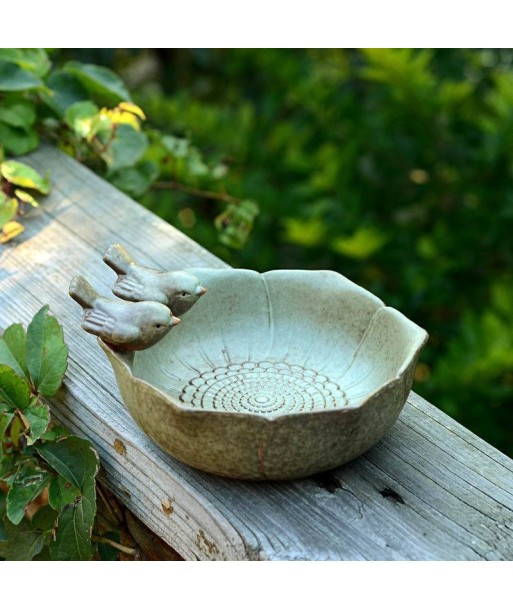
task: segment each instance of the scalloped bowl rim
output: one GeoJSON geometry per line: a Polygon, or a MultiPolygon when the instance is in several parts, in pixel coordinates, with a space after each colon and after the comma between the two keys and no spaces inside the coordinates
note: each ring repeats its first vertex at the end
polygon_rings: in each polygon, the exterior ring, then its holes
{"type": "MultiPolygon", "coordinates": [[[[187,272],[199,275],[204,271],[208,273],[233,275],[235,273],[249,273],[264,279],[279,273],[304,274],[305,278],[309,275],[320,274],[343,279],[350,288],[378,304],[376,311],[388,311],[401,320],[401,324],[405,324],[414,329],[416,335],[399,369],[395,375],[368,393],[359,401],[351,406],[343,405],[337,406],[327,409],[317,409],[283,413],[270,416],[264,413],[247,411],[243,412],[224,410],[199,409],[193,405],[179,400],[165,390],[158,387],[149,381],[136,375],[133,369],[133,354],[127,354],[115,350],[98,338],[98,342],[110,360],[114,358],[126,371],[133,382],[144,386],[161,397],[165,401],[178,413],[194,413],[198,416],[205,417],[230,417],[256,419],[272,424],[284,419],[325,416],[335,412],[353,411],[362,408],[378,394],[386,391],[395,384],[404,380],[405,375],[412,370],[429,337],[426,331],[395,308],[385,305],[383,301],[369,291],[348,279],[338,272],[329,270],[273,270],[261,273],[247,269],[236,269],[188,268],[187,272]]],[[[358,347],[363,343],[370,325],[370,321],[358,347]]],[[[188,312],[182,321],[182,325],[187,323],[188,312]]],[[[204,297],[205,305],[209,299],[204,297]]]]}

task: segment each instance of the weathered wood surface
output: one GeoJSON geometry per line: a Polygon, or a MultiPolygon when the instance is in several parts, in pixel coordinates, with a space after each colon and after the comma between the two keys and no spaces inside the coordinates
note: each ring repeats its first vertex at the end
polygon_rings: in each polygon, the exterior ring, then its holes
{"type": "Polygon", "coordinates": [[[193,470],[163,453],[138,430],[123,406],[110,367],[94,338],[79,329],[81,310],[66,294],[70,278],[79,272],[90,278],[95,286],[107,294],[114,278],[112,273],[101,261],[101,255],[111,242],[124,242],[142,263],[174,269],[198,266],[223,267],[224,263],[68,157],[46,147],[27,158],[37,170],[51,172],[52,192],[40,208],[26,216],[26,233],[0,251],[0,326],[17,321],[26,322],[46,302],[64,326],[71,357],[63,391],[51,404],[54,417],[73,430],[90,438],[99,450],[108,486],[143,522],[187,559],[243,559],[266,560],[293,559],[513,559],[513,462],[412,392],[398,422],[380,443],[354,462],[318,477],[286,483],[246,483],[222,479],[193,470]]]}

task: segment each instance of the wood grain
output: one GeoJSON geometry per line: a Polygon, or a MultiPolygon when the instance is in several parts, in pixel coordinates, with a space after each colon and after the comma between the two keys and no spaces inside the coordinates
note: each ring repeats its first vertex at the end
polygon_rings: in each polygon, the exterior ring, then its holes
{"type": "Polygon", "coordinates": [[[135,515],[186,559],[219,560],[435,560],[513,560],[513,462],[412,392],[398,422],[381,442],[357,460],[331,472],[300,481],[273,483],[246,483],[217,478],[189,468],[163,453],[137,428],[121,402],[111,369],[94,338],[80,330],[80,308],[66,295],[70,278],[81,272],[102,292],[107,294],[115,276],[101,261],[101,255],[110,243],[122,242],[142,263],[176,269],[195,266],[224,267],[223,262],[68,157],[47,146],[26,159],[35,169],[51,172],[52,192],[40,209],[26,215],[26,233],[0,250],[0,324],[4,327],[17,320],[26,323],[42,305],[48,303],[63,325],[71,356],[63,390],[50,402],[54,417],[74,431],[91,439],[100,452],[106,484],[135,515]]]}

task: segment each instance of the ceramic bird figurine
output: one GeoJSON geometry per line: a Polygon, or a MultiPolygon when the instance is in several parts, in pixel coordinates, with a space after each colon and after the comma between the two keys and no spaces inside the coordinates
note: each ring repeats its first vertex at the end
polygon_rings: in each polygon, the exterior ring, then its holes
{"type": "Polygon", "coordinates": [[[129,302],[100,296],[83,276],[75,276],[71,282],[69,289],[70,296],[84,308],[82,328],[88,332],[97,335],[112,347],[130,351],[135,351],[145,349],[155,344],[165,336],[181,320],[172,315],[168,307],[158,302],[129,302]]]}
{"type": "Polygon", "coordinates": [[[103,257],[104,262],[118,274],[118,278],[112,290],[115,295],[130,301],[156,301],[167,305],[174,314],[181,316],[191,308],[206,291],[197,278],[187,272],[175,271],[163,271],[137,265],[135,261],[120,244],[113,244],[106,251],[103,257]]]}

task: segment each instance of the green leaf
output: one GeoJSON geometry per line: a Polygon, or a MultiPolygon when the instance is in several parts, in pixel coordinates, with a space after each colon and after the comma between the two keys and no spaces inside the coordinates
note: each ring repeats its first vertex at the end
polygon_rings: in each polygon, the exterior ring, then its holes
{"type": "Polygon", "coordinates": [[[15,216],[17,212],[18,208],[18,202],[14,199],[9,197],[4,193],[0,189],[0,229],[15,216]]]}
{"type": "Polygon", "coordinates": [[[324,244],[326,229],[326,224],[321,219],[315,218],[306,219],[291,217],[282,219],[285,229],[284,239],[289,242],[304,247],[312,247],[324,244]]]}
{"type": "Polygon", "coordinates": [[[26,334],[22,325],[17,323],[9,326],[4,332],[0,340],[0,364],[5,364],[14,370],[18,376],[29,378],[26,362],[26,334]]]}
{"type": "Polygon", "coordinates": [[[32,560],[35,561],[44,561],[48,562],[51,561],[51,557],[48,545],[44,545],[42,549],[38,554],[34,556],[32,560]]]}
{"type": "Polygon", "coordinates": [[[27,438],[27,444],[31,445],[43,435],[46,431],[50,422],[50,412],[48,406],[36,400],[27,407],[23,412],[24,417],[28,422],[30,426],[29,430],[25,434],[27,438]]]}
{"type": "Polygon", "coordinates": [[[3,556],[6,560],[21,561],[25,560],[29,561],[42,550],[44,543],[45,537],[43,532],[35,530],[29,522],[25,519],[17,525],[12,524],[9,520],[5,520],[5,529],[7,538],[6,542],[0,543],[0,556],[3,556]]]}
{"type": "Polygon", "coordinates": [[[92,556],[92,546],[90,537],[92,525],[89,512],[89,507],[82,497],[76,504],[65,506],[59,516],[56,537],[54,542],[50,544],[50,551],[52,560],[90,560],[92,556]]]}
{"type": "Polygon", "coordinates": [[[0,542],[7,541],[7,534],[4,523],[4,517],[6,513],[6,495],[0,487],[0,542]]]}
{"type": "Polygon", "coordinates": [[[190,149],[190,145],[189,140],[168,135],[166,135],[161,137],[161,142],[167,151],[171,153],[175,158],[185,158],[188,154],[190,149]]]}
{"type": "Polygon", "coordinates": [[[18,376],[9,366],[0,363],[0,403],[5,403],[9,408],[23,410],[29,405],[30,399],[30,389],[26,381],[18,376]]]}
{"type": "MultiPolygon", "coordinates": [[[[10,427],[9,433],[9,437],[12,443],[17,448],[19,444],[19,438],[22,430],[23,424],[21,420],[20,416],[15,416],[10,427]]],[[[9,479],[6,483],[10,484],[11,480],[9,479]]],[[[9,477],[14,479],[14,475],[9,477]]]]}
{"type": "Polygon", "coordinates": [[[121,78],[108,68],[100,66],[73,61],[65,64],[64,69],[67,72],[74,75],[89,92],[111,102],[116,103],[123,101],[131,101],[130,95],[121,78]]]}
{"type": "Polygon", "coordinates": [[[87,90],[74,75],[61,71],[55,71],[48,78],[47,83],[51,90],[50,92],[42,95],[43,100],[59,117],[63,117],[65,112],[68,107],[77,102],[85,100],[89,97],[87,90]]]}
{"type": "Polygon", "coordinates": [[[74,132],[78,136],[85,139],[89,134],[91,130],[92,121],[99,111],[98,107],[93,103],[89,101],[80,101],[68,107],[65,113],[65,122],[74,132]]]}
{"type": "Polygon", "coordinates": [[[44,443],[37,447],[37,451],[40,455],[53,469],[67,480],[84,492],[85,482],[93,480],[96,475],[99,463],[97,454],[88,441],[76,436],[69,436],[54,443],[44,443]]]}
{"type": "Polygon", "coordinates": [[[24,511],[26,506],[39,496],[49,483],[51,476],[47,471],[28,465],[19,470],[10,486],[7,496],[7,518],[14,524],[19,524],[24,516],[24,511]]]}
{"type": "Polygon", "coordinates": [[[43,505],[45,506],[40,507],[32,519],[32,525],[36,528],[43,531],[51,531],[55,527],[57,518],[58,516],[58,512],[48,505],[43,505]]]}
{"type": "Polygon", "coordinates": [[[0,122],[0,141],[8,154],[19,155],[25,154],[37,148],[39,144],[39,138],[37,132],[34,130],[27,131],[23,129],[10,126],[0,122]]]}
{"type": "Polygon", "coordinates": [[[241,249],[245,244],[253,227],[254,221],[260,210],[254,201],[249,200],[245,200],[237,204],[229,204],[221,214],[215,218],[215,225],[220,234],[219,237],[221,242],[226,245],[235,249],[241,249]]]}
{"type": "Polygon", "coordinates": [[[79,488],[68,481],[62,476],[58,475],[52,479],[49,488],[49,504],[58,511],[61,511],[66,505],[74,503],[81,494],[81,492],[79,488]]]}
{"type": "Polygon", "coordinates": [[[150,161],[138,164],[137,166],[124,168],[109,176],[109,180],[119,189],[133,197],[138,197],[145,193],[158,176],[159,170],[158,165],[150,161]]]}
{"type": "Polygon", "coordinates": [[[50,190],[49,180],[47,177],[43,178],[37,171],[24,163],[17,161],[12,160],[8,161],[4,161],[0,166],[0,172],[5,179],[11,183],[24,188],[29,188],[37,190],[43,194],[48,194],[50,190]]]}
{"type": "Polygon", "coordinates": [[[36,116],[35,107],[34,103],[21,97],[8,97],[7,99],[3,100],[0,106],[0,122],[3,122],[14,127],[19,127],[27,130],[34,124],[36,116]]]}
{"type": "Polygon", "coordinates": [[[44,83],[33,73],[20,67],[19,65],[10,61],[0,58],[0,91],[10,92],[17,91],[26,91],[44,87],[44,83]]]}
{"type": "Polygon", "coordinates": [[[39,207],[39,203],[33,196],[26,192],[18,189],[15,190],[15,195],[18,200],[31,205],[34,207],[39,207]]]}
{"type": "MultiPolygon", "coordinates": [[[[120,551],[112,546],[108,544],[99,542],[98,545],[98,551],[101,561],[115,561],[118,559],[120,551]]],[[[102,536],[116,542],[119,543],[121,542],[121,537],[119,533],[115,531],[109,531],[102,536]]]]}
{"type": "Polygon", "coordinates": [[[202,156],[200,152],[197,148],[192,147],[189,151],[186,161],[188,171],[191,175],[199,177],[208,175],[209,169],[207,165],[204,161],[202,156]]]}
{"type": "Polygon", "coordinates": [[[64,341],[62,328],[55,317],[48,314],[49,306],[45,305],[34,317],[27,328],[27,366],[33,384],[42,396],[49,397],[54,395],[60,386],[67,366],[68,349],[64,341]]]}
{"type": "Polygon", "coordinates": [[[354,259],[361,260],[368,258],[384,246],[389,240],[387,236],[382,234],[372,227],[360,227],[352,236],[346,237],[340,237],[331,242],[331,248],[336,252],[354,259]]]}
{"type": "Polygon", "coordinates": [[[105,151],[101,155],[109,167],[111,172],[134,165],[140,160],[147,148],[148,144],[147,136],[143,133],[126,124],[121,124],[117,127],[114,139],[105,151]]]}
{"type": "Polygon", "coordinates": [[[59,426],[52,426],[41,436],[41,440],[53,442],[60,438],[70,436],[69,431],[63,427],[59,426]]]}
{"type": "MultiPolygon", "coordinates": [[[[0,412],[0,460],[3,456],[3,440],[6,432],[14,416],[13,413],[2,411],[4,412],[0,412]]],[[[1,494],[1,489],[0,492],[1,494]]],[[[1,514],[0,517],[1,519],[1,514]]]]}
{"type": "Polygon", "coordinates": [[[59,474],[58,478],[52,481],[49,491],[49,502],[56,510],[62,510],[59,517],[56,538],[50,549],[54,560],[86,560],[91,557],[92,551],[90,536],[96,512],[96,500],[95,479],[99,464],[97,453],[86,440],[74,436],[70,436],[53,443],[46,443],[39,446],[37,450],[41,457],[59,474]],[[77,489],[81,492],[81,496],[73,496],[77,489]]]}
{"type": "Polygon", "coordinates": [[[14,62],[22,68],[34,73],[43,78],[49,71],[51,67],[51,63],[45,50],[41,48],[27,48],[25,49],[0,49],[0,58],[5,60],[14,62]]]}
{"type": "MultiPolygon", "coordinates": [[[[12,474],[13,464],[13,460],[12,456],[6,456],[0,459],[0,480],[5,481],[7,484],[12,474]]],[[[10,432],[9,435],[10,437],[10,432]]]]}

